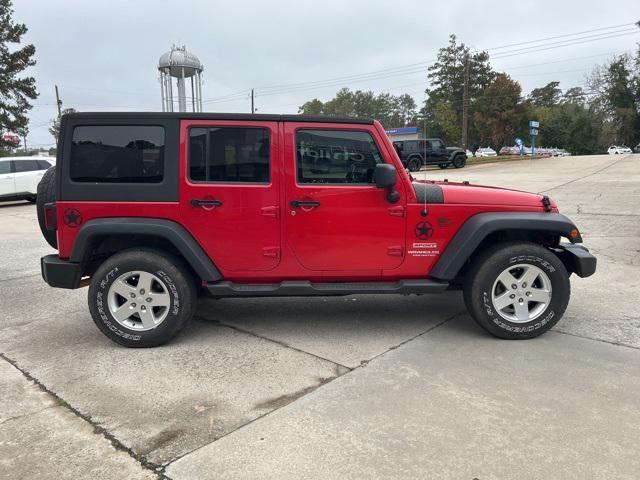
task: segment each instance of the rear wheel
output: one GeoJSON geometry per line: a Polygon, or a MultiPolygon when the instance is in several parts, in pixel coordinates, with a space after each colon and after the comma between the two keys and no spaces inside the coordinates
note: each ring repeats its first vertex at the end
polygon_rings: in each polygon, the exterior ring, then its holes
{"type": "Polygon", "coordinates": [[[420,170],[421,166],[422,163],[420,158],[418,157],[412,157],[408,159],[407,164],[407,169],[411,172],[416,172],[420,170]]]}
{"type": "Polygon", "coordinates": [[[463,168],[466,164],[466,155],[458,155],[454,158],[453,162],[453,166],[456,168],[463,168]]]}
{"type": "Polygon", "coordinates": [[[476,322],[487,331],[498,337],[508,339],[524,339],[536,337],[553,327],[561,318],[568,304],[570,293],[569,276],[563,264],[557,256],[545,248],[533,243],[518,242],[498,244],[476,259],[465,279],[464,290],[464,297],[467,308],[476,322]]]}
{"type": "Polygon", "coordinates": [[[88,295],[89,308],[94,322],[105,335],[115,342],[128,347],[153,347],[165,343],[175,337],[193,315],[197,301],[197,294],[194,281],[187,268],[180,259],[156,250],[146,249],[132,249],[118,253],[109,258],[99,267],[92,279],[88,295]]]}

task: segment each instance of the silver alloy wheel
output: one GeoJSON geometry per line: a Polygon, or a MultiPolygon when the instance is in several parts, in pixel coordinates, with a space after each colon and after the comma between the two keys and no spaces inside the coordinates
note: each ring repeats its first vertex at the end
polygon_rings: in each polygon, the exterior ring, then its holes
{"type": "Polygon", "coordinates": [[[163,322],[168,314],[171,301],[168,289],[163,281],[151,273],[142,271],[132,271],[119,276],[110,286],[107,295],[108,308],[113,318],[121,325],[131,330],[144,331],[154,329],[163,322]]]}
{"type": "Polygon", "coordinates": [[[518,264],[507,268],[497,277],[492,289],[492,304],[499,315],[506,320],[515,323],[526,323],[535,319],[545,311],[551,300],[552,296],[551,282],[547,274],[539,267],[529,264],[518,264]]]}

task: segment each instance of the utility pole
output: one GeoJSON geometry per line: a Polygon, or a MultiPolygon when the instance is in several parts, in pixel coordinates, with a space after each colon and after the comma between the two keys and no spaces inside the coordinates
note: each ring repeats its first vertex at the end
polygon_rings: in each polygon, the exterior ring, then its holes
{"type": "Polygon", "coordinates": [[[61,116],[61,112],[62,102],[59,97],[58,87],[56,84],[55,87],[56,101],[58,112],[58,118],[62,117],[61,116]]]}
{"type": "Polygon", "coordinates": [[[462,125],[462,148],[467,149],[468,147],[468,128],[469,106],[469,84],[470,80],[469,63],[469,58],[468,53],[465,53],[464,60],[464,72],[463,95],[462,125]]]}
{"type": "Polygon", "coordinates": [[[28,151],[27,142],[27,136],[28,130],[29,129],[25,128],[22,133],[23,133],[23,141],[24,151],[26,155],[28,151]]]}
{"type": "Polygon", "coordinates": [[[251,113],[253,114],[255,113],[254,102],[254,89],[251,89],[251,113]]]}

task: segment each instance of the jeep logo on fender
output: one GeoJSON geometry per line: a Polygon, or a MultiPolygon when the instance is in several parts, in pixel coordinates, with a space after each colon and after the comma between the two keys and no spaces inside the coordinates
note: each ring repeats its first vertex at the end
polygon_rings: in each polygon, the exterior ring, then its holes
{"type": "Polygon", "coordinates": [[[431,224],[427,221],[423,221],[418,223],[415,228],[414,232],[417,238],[424,240],[431,238],[433,234],[434,230],[431,224]]]}
{"type": "Polygon", "coordinates": [[[78,227],[82,222],[83,219],[80,211],[74,208],[68,208],[64,213],[63,218],[64,224],[72,228],[78,227]]]}

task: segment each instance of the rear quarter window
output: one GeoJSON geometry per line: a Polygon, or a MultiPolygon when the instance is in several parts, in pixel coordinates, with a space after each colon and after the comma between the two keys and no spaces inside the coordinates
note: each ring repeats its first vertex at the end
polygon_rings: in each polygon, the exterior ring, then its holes
{"type": "Polygon", "coordinates": [[[116,183],[159,183],[163,180],[165,148],[165,132],[162,126],[130,125],[92,125],[90,126],[76,126],[73,131],[70,155],[70,179],[75,182],[116,183]]]}
{"type": "Polygon", "coordinates": [[[40,169],[36,160],[15,160],[14,163],[14,168],[16,173],[28,172],[32,171],[36,171],[40,169]]]}
{"type": "Polygon", "coordinates": [[[52,165],[51,163],[45,160],[38,160],[37,162],[40,170],[45,170],[49,169],[52,165]]]}

